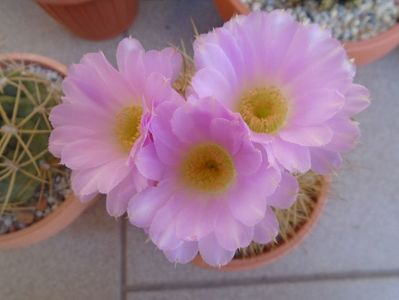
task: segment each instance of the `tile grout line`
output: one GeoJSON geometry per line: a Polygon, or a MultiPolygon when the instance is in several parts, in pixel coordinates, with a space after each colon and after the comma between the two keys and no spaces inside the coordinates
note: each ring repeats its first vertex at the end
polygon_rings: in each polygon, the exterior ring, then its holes
{"type": "Polygon", "coordinates": [[[120,225],[120,300],[126,300],[127,296],[127,248],[126,250],[127,245],[126,224],[126,215],[121,216],[120,225]]]}
{"type": "MultiPolygon", "coordinates": [[[[126,219],[127,217],[125,213],[121,218],[120,221],[120,296],[120,300],[126,300],[127,298],[127,243],[127,235],[126,231],[127,223],[126,219]]],[[[121,39],[126,38],[129,36],[129,29],[128,29],[121,33],[121,39]]]]}
{"type": "Polygon", "coordinates": [[[318,282],[328,282],[352,280],[360,281],[359,280],[375,279],[373,280],[392,278],[399,278],[399,270],[382,270],[380,271],[358,272],[348,272],[325,274],[314,274],[303,276],[292,276],[269,278],[270,277],[236,279],[223,282],[208,281],[196,283],[178,283],[156,284],[149,284],[137,286],[131,285],[126,287],[125,292],[148,292],[181,290],[214,289],[232,287],[240,287],[253,286],[277,284],[292,284],[318,282]]]}

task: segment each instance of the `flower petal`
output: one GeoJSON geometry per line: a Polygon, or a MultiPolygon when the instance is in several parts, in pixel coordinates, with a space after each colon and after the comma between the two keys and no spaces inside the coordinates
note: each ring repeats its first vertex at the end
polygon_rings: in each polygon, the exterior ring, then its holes
{"type": "Polygon", "coordinates": [[[106,199],[106,208],[109,215],[115,217],[119,217],[123,215],[127,211],[128,205],[130,199],[137,191],[134,182],[133,184],[134,176],[127,176],[122,182],[107,194],[106,199]]]}
{"type": "Polygon", "coordinates": [[[111,147],[115,145],[110,145],[105,142],[94,139],[87,138],[85,139],[81,139],[64,145],[61,155],[61,163],[72,169],[87,169],[100,166],[106,163],[120,159],[125,157],[124,155],[114,147],[111,147]]]}
{"type": "Polygon", "coordinates": [[[180,142],[188,144],[197,143],[206,139],[209,135],[209,129],[212,116],[210,111],[195,110],[192,105],[188,104],[177,109],[173,115],[171,122],[172,130],[178,138],[180,142]]]}
{"type": "Polygon", "coordinates": [[[219,267],[225,265],[231,261],[234,256],[236,250],[230,251],[223,248],[219,244],[214,234],[210,234],[198,241],[198,245],[199,251],[204,261],[208,264],[212,266],[217,266],[219,267]]]}
{"type": "Polygon", "coordinates": [[[342,158],[340,154],[339,153],[326,150],[322,149],[311,149],[310,152],[311,156],[312,170],[313,170],[319,174],[321,174],[326,175],[331,173],[340,167],[342,163],[342,158]]]}
{"type": "Polygon", "coordinates": [[[345,97],[341,94],[334,90],[323,90],[319,89],[314,91],[308,92],[303,95],[299,96],[296,100],[297,106],[295,109],[294,115],[292,119],[294,123],[300,126],[315,125],[321,124],[331,118],[341,110],[345,103],[345,97]]]}
{"type": "Polygon", "coordinates": [[[267,204],[274,207],[281,209],[287,209],[295,202],[299,190],[299,186],[296,178],[287,172],[283,172],[282,175],[280,184],[273,194],[267,198],[267,204]]]}
{"type": "Polygon", "coordinates": [[[135,95],[134,91],[125,79],[107,60],[102,52],[97,53],[91,53],[85,54],[81,60],[80,64],[75,65],[76,71],[69,71],[68,78],[70,75],[76,85],[94,101],[102,101],[109,109],[113,110],[115,106],[124,105],[128,104],[132,99],[132,95],[135,95]],[[117,103],[120,105],[115,105],[117,103]]]}
{"type": "Polygon", "coordinates": [[[252,143],[247,141],[243,142],[240,150],[234,156],[234,164],[238,172],[243,175],[249,175],[255,173],[259,168],[262,162],[262,156],[261,151],[255,148],[252,143]]]}
{"type": "Polygon", "coordinates": [[[108,193],[124,179],[130,172],[130,168],[126,164],[126,159],[119,159],[114,161],[111,161],[99,167],[81,170],[74,172],[74,176],[72,176],[72,189],[78,194],[83,195],[87,195],[92,194],[97,192],[104,193],[108,193]]]}
{"type": "Polygon", "coordinates": [[[181,96],[172,88],[171,83],[171,79],[169,79],[163,75],[159,73],[152,73],[147,77],[145,85],[145,99],[148,110],[152,111],[154,107],[156,107],[162,103],[168,101],[172,101],[176,103],[176,105],[181,105],[185,102],[182,96],[181,96]]]}
{"type": "Polygon", "coordinates": [[[224,51],[217,45],[213,43],[209,43],[198,41],[195,45],[195,49],[194,60],[196,67],[199,70],[207,66],[210,66],[216,70],[218,70],[232,85],[232,86],[236,86],[237,82],[237,77],[231,61],[229,59],[224,51]]]}
{"type": "Polygon", "coordinates": [[[163,164],[159,160],[153,143],[150,143],[138,150],[135,162],[137,167],[141,174],[142,174],[147,178],[153,180],[157,180],[161,179],[164,171],[163,164]]]}
{"type": "Polygon", "coordinates": [[[286,169],[291,172],[297,172],[304,173],[308,171],[311,166],[309,149],[305,147],[282,141],[283,140],[275,139],[271,144],[271,149],[274,156],[281,165],[286,169]]]}
{"type": "Polygon", "coordinates": [[[136,90],[140,90],[140,87],[144,86],[145,82],[146,72],[144,62],[144,50],[141,44],[138,40],[131,38],[124,38],[119,44],[117,50],[117,59],[118,69],[129,82],[136,90]]]}
{"type": "Polygon", "coordinates": [[[333,130],[333,135],[332,139],[329,144],[325,146],[326,149],[331,151],[342,152],[348,151],[354,148],[358,139],[360,136],[360,130],[357,122],[356,122],[344,117],[337,117],[330,121],[327,125],[333,130]]]}
{"type": "Polygon", "coordinates": [[[272,194],[278,186],[281,179],[280,172],[273,168],[268,166],[268,164],[264,162],[256,173],[245,179],[240,179],[238,184],[231,190],[228,197],[230,210],[234,217],[242,223],[248,226],[253,226],[259,222],[264,216],[267,204],[266,197],[272,194]]]}
{"type": "Polygon", "coordinates": [[[364,87],[360,85],[356,84],[351,84],[351,85],[347,92],[345,93],[346,103],[343,109],[343,113],[350,117],[354,116],[354,115],[359,113],[365,109],[370,105],[370,92],[364,87]]]}
{"type": "Polygon", "coordinates": [[[161,50],[162,51],[151,50],[145,53],[144,62],[146,69],[147,74],[149,75],[152,73],[157,73],[161,74],[172,82],[176,80],[181,70],[183,60],[181,54],[173,48],[169,47],[161,50]]]}
{"type": "Polygon", "coordinates": [[[268,208],[262,221],[257,224],[254,229],[254,232],[253,241],[257,243],[263,244],[267,244],[271,242],[278,234],[279,226],[278,221],[275,215],[272,210],[268,208]]]}
{"type": "Polygon", "coordinates": [[[185,264],[191,262],[196,256],[198,252],[198,243],[196,242],[183,242],[178,248],[171,250],[167,251],[163,251],[168,260],[172,263],[176,263],[185,264]]]}
{"type": "Polygon", "coordinates": [[[215,229],[215,235],[220,246],[225,249],[230,251],[234,251],[239,248],[246,247],[249,245],[252,240],[253,234],[253,227],[246,226],[242,224],[233,218],[229,213],[225,212],[219,216],[220,217],[216,220],[215,229]]]}
{"type": "Polygon", "coordinates": [[[299,127],[294,127],[287,129],[285,129],[279,132],[280,137],[284,140],[291,143],[296,144],[303,146],[319,147],[328,144],[331,140],[333,136],[333,132],[328,126],[322,125],[317,126],[299,127]]]}
{"type": "Polygon", "coordinates": [[[211,97],[218,100],[223,104],[230,109],[234,109],[234,104],[230,101],[234,96],[232,92],[233,87],[221,73],[211,68],[204,68],[196,72],[191,81],[191,86],[198,98],[202,98],[211,97]]]}
{"type": "Polygon", "coordinates": [[[81,127],[92,130],[94,134],[98,132],[103,132],[110,123],[112,123],[112,114],[95,105],[90,104],[76,103],[65,102],[61,104],[54,107],[51,112],[49,118],[52,124],[55,128],[62,126],[74,126],[81,127]]]}
{"type": "Polygon", "coordinates": [[[53,155],[57,157],[61,157],[61,153],[64,148],[69,142],[77,140],[82,138],[86,138],[93,135],[93,131],[89,129],[76,126],[64,126],[58,127],[53,129],[50,135],[49,140],[49,150],[53,155]]]}
{"type": "Polygon", "coordinates": [[[169,201],[157,211],[150,226],[149,231],[149,235],[152,241],[162,250],[173,250],[180,246],[184,242],[176,236],[176,218],[179,212],[180,212],[181,206],[177,203],[176,199],[169,199],[169,201]]]}
{"type": "Polygon", "coordinates": [[[177,217],[176,224],[176,235],[180,238],[186,240],[191,240],[195,241],[200,239],[207,235],[214,229],[214,225],[212,216],[208,212],[208,200],[203,199],[199,196],[191,196],[193,197],[186,196],[183,202],[186,203],[179,213],[177,217]]]}
{"type": "Polygon", "coordinates": [[[170,197],[170,192],[168,191],[167,184],[172,184],[165,181],[162,185],[155,187],[149,187],[137,194],[133,196],[130,201],[128,207],[128,213],[129,219],[132,224],[137,226],[141,228],[148,228],[151,224],[157,212],[165,203],[170,197]]]}
{"type": "Polygon", "coordinates": [[[234,155],[241,148],[242,144],[242,140],[246,134],[248,134],[244,124],[238,119],[233,121],[222,118],[216,118],[211,121],[210,126],[210,132],[211,136],[218,144],[222,144],[225,149],[229,150],[230,153],[234,155]]]}

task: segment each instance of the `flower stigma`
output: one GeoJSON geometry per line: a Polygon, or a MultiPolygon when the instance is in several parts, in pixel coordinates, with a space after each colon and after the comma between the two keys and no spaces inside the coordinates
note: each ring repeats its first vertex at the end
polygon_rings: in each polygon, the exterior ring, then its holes
{"type": "Polygon", "coordinates": [[[277,87],[269,87],[267,88],[255,88],[243,94],[240,99],[238,111],[251,130],[258,133],[263,133],[272,134],[278,132],[278,130],[282,128],[287,118],[288,110],[288,105],[285,97],[277,87]]]}

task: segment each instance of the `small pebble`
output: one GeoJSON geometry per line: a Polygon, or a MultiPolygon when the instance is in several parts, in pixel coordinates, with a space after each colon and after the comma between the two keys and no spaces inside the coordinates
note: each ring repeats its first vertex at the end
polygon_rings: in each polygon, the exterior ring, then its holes
{"type": "Polygon", "coordinates": [[[51,209],[50,208],[46,208],[44,212],[44,215],[47,216],[51,211],[51,209]]]}
{"type": "Polygon", "coordinates": [[[2,221],[3,221],[3,224],[8,227],[10,227],[12,225],[13,221],[13,220],[12,216],[9,215],[5,215],[2,221]]]}
{"type": "Polygon", "coordinates": [[[16,226],[10,230],[12,232],[16,230],[14,229],[22,229],[27,227],[27,225],[23,223],[18,222],[14,225],[16,226]]]}
{"type": "Polygon", "coordinates": [[[8,232],[9,230],[9,226],[7,226],[4,224],[0,224],[0,234],[4,234],[8,232]]]}
{"type": "Polygon", "coordinates": [[[54,204],[56,201],[55,197],[51,196],[50,195],[47,199],[47,202],[50,204],[54,204]]]}
{"type": "Polygon", "coordinates": [[[38,218],[42,218],[43,216],[43,212],[41,211],[35,211],[35,216],[38,218]]]}

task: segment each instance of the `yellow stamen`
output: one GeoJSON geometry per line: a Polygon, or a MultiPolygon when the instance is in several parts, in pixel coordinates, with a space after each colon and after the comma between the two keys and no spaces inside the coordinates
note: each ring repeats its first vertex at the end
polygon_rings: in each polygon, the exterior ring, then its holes
{"type": "Polygon", "coordinates": [[[253,89],[248,92],[244,93],[240,100],[238,110],[246,123],[252,130],[258,133],[266,133],[271,134],[277,132],[285,123],[288,111],[288,107],[286,99],[279,89],[275,87],[269,87],[267,88],[259,88],[253,89]]]}
{"type": "Polygon", "coordinates": [[[221,192],[227,189],[235,178],[235,169],[231,155],[219,145],[212,143],[205,143],[193,147],[187,154],[181,165],[181,170],[180,168],[183,183],[196,190],[203,192],[209,192],[213,193],[217,192],[221,192]]]}
{"type": "Polygon", "coordinates": [[[123,108],[116,116],[115,133],[118,141],[123,151],[130,152],[133,145],[140,135],[141,134],[140,129],[143,110],[141,106],[135,105],[123,108]]]}

